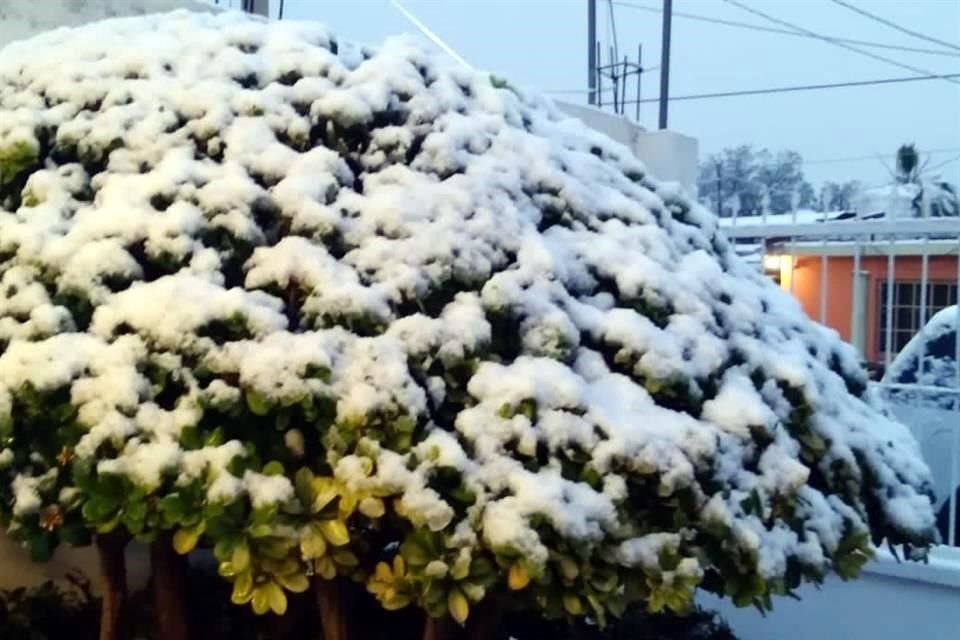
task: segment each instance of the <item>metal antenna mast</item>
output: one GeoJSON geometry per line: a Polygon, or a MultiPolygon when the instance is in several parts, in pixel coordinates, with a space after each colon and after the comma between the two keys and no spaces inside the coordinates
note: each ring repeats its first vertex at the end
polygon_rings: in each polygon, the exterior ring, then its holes
{"type": "Polygon", "coordinates": [[[666,129],[668,121],[669,79],[670,63],[672,0],[664,0],[661,67],[660,74],[659,129],[666,129]]]}
{"type": "Polygon", "coordinates": [[[587,36],[588,66],[588,101],[591,106],[597,104],[597,68],[598,64],[597,57],[596,22],[596,0],[588,0],[588,32],[587,36]]]}

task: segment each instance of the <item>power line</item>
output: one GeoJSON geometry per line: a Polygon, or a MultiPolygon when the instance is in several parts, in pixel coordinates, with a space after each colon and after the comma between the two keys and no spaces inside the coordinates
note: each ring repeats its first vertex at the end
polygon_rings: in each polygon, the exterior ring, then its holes
{"type": "Polygon", "coordinates": [[[952,163],[960,160],[960,154],[954,157],[930,167],[923,170],[924,173],[928,173],[935,170],[952,163]]]}
{"type": "Polygon", "coordinates": [[[956,50],[960,52],[960,46],[908,29],[896,23],[858,7],[843,0],[833,0],[831,1],[860,15],[917,38],[956,50]]]}
{"type": "MultiPolygon", "coordinates": [[[[833,158],[829,158],[810,160],[804,160],[804,165],[813,165],[839,163],[851,162],[867,160],[877,160],[877,155],[870,155],[851,157],[833,158]]],[[[924,153],[930,155],[944,153],[948,153],[960,151],[960,148],[944,148],[940,149],[925,150],[924,153]]],[[[947,160],[947,163],[952,162],[947,160]]]]}
{"type": "MultiPolygon", "coordinates": [[[[554,95],[565,95],[588,94],[593,91],[590,89],[586,89],[573,88],[569,89],[560,89],[538,90],[539,93],[554,95]]],[[[643,67],[641,71],[644,73],[655,71],[659,69],[661,65],[657,64],[649,67],[643,67]]]]}
{"type": "Polygon", "coordinates": [[[938,78],[956,84],[960,84],[957,80],[942,74],[936,74],[927,70],[902,63],[887,57],[876,54],[839,41],[830,37],[821,35],[788,22],[774,17],[746,5],[736,0],[722,0],[742,10],[774,23],[794,30],[864,56],[890,64],[904,69],[938,78]]]}
{"type": "Polygon", "coordinates": [[[473,71],[473,67],[452,48],[446,44],[443,40],[424,23],[402,5],[399,0],[389,0],[390,4],[395,8],[425,36],[450,57],[471,71],[473,71]]]}
{"type": "MultiPolygon", "coordinates": [[[[950,74],[936,74],[872,80],[842,82],[757,89],[685,95],[681,96],[670,96],[670,101],[680,101],[758,95],[830,89],[839,88],[890,84],[948,78],[960,78],[960,72],[950,74]]],[[[649,98],[638,101],[641,103],[658,102],[660,98],[649,98]]],[[[625,104],[636,104],[636,100],[627,100],[625,104]]]]}
{"type": "MultiPolygon", "coordinates": [[[[794,31],[750,23],[717,18],[696,14],[674,11],[674,16],[693,20],[745,29],[811,39],[812,36],[794,31]]],[[[897,45],[833,36],[829,36],[832,40],[862,46],[918,53],[955,57],[960,57],[960,52],[956,53],[946,51],[915,47],[897,45]]],[[[663,13],[661,8],[646,6],[621,0],[613,0],[613,4],[638,10],[656,13],[663,13]]]]}

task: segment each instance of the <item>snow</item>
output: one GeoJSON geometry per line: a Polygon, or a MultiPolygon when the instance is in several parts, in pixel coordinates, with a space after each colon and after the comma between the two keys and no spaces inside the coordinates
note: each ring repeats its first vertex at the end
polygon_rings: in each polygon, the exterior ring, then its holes
{"type": "MultiPolygon", "coordinates": [[[[911,436],[869,395],[853,349],[803,316],[794,300],[737,258],[715,218],[669,185],[658,182],[622,147],[564,117],[546,98],[494,86],[489,76],[447,66],[407,38],[390,39],[375,51],[340,42],[319,25],[178,12],[49,33],[0,52],[0,154],[16,139],[44,155],[22,194],[0,190],[0,425],[19,419],[13,403],[27,389],[66,393],[84,431],[74,453],[104,473],[123,474],[148,492],[200,480],[211,502],[249,501],[256,509],[294,500],[289,477],[229,469],[245,452],[241,424],[257,424],[288,456],[288,474],[315,445],[316,427],[345,441],[318,454],[349,490],[384,498],[398,516],[458,541],[545,564],[557,537],[630,567],[651,564],[662,544],[676,545],[690,576],[710,567],[693,534],[715,521],[727,525],[724,544],[750,553],[764,576],[779,577],[792,557],[825,572],[842,536],[874,526],[901,542],[928,539],[932,522],[929,473],[911,436]],[[638,499],[686,507],[687,531],[650,531],[632,510],[638,499]],[[216,417],[226,443],[189,450],[180,442],[189,428],[208,429],[216,417]],[[279,411],[332,406],[331,423],[277,423],[279,411]],[[475,499],[464,508],[434,479],[454,474],[475,499]],[[792,421],[795,413],[824,446],[810,460],[792,421]],[[798,520],[775,513],[774,504],[795,502],[798,520]],[[412,429],[410,447],[387,438],[400,428],[412,429]]],[[[17,470],[15,516],[27,518],[43,504],[34,469],[17,470]]]]}
{"type": "MultiPolygon", "coordinates": [[[[934,314],[927,323],[907,344],[894,359],[884,375],[883,383],[900,384],[912,384],[956,389],[960,384],[957,367],[957,345],[958,307],[954,305],[943,309],[934,314]]],[[[952,406],[953,402],[949,395],[944,398],[952,406]]]]}
{"type": "Polygon", "coordinates": [[[895,357],[885,373],[881,385],[883,395],[894,415],[911,429],[919,443],[933,474],[938,508],[948,508],[947,502],[957,489],[953,471],[956,457],[960,454],[953,442],[960,402],[960,380],[957,368],[957,305],[942,309],[936,313],[895,357]]]}

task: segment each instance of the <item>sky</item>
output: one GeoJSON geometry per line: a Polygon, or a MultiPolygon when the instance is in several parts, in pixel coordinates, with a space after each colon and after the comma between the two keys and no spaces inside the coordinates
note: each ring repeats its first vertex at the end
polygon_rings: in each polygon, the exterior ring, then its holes
{"type": "MultiPolygon", "coordinates": [[[[669,128],[699,139],[701,159],[726,147],[749,144],[774,151],[789,149],[802,153],[805,173],[810,182],[858,180],[868,187],[888,181],[896,148],[903,143],[916,143],[932,174],[960,184],[960,85],[938,79],[928,81],[792,93],[670,102],[669,128]]],[[[675,96],[774,87],[894,78],[921,74],[855,53],[821,40],[735,28],[675,15],[687,13],[772,27],[778,27],[722,0],[674,0],[670,94],[675,96]]],[[[491,71],[527,88],[553,92],[553,98],[585,104],[587,77],[587,0],[400,0],[402,4],[474,67],[491,71]]],[[[738,0],[745,5],[818,34],[920,48],[947,49],[870,20],[828,0],[738,0]]],[[[420,32],[387,0],[284,0],[284,19],[323,21],[343,38],[374,44],[393,34],[420,32]]],[[[620,54],[635,57],[638,45],[642,46],[644,67],[658,67],[660,60],[662,15],[636,7],[660,8],[663,0],[597,0],[597,33],[605,52],[611,43],[610,10],[612,6],[620,54]]],[[[917,32],[960,46],[960,0],[848,0],[852,4],[917,32]]],[[[931,73],[960,73],[960,50],[951,56],[865,47],[870,52],[931,73]]],[[[654,69],[643,74],[642,96],[658,97],[659,71],[654,69]]],[[[657,126],[657,104],[642,104],[640,123],[649,129],[657,126]]],[[[270,0],[275,14],[281,0],[270,0]]]]}

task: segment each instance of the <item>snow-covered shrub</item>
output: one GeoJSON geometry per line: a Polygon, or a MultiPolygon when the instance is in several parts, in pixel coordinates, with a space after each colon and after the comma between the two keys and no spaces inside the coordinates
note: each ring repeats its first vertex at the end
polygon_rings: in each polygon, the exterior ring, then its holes
{"type": "Polygon", "coordinates": [[[198,547],[212,549],[238,603],[282,613],[287,596],[346,576],[359,581],[388,609],[414,606],[464,623],[475,606],[507,602],[556,616],[605,618],[640,600],[652,610],[688,610],[698,586],[758,606],[832,571],[851,578],[871,554],[871,537],[924,550],[933,535],[928,473],[907,430],[879,410],[851,348],[804,316],[795,302],[736,258],[711,215],[670,185],[658,183],[626,149],[562,116],[549,102],[441,61],[406,39],[389,40],[376,50],[349,46],[317,26],[180,12],[63,30],[7,47],[0,56],[0,418],[3,510],[11,531],[43,559],[55,546],[119,531],[184,554],[198,547]]]}

